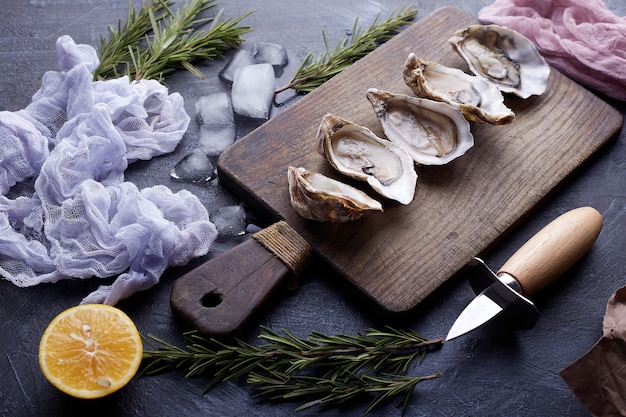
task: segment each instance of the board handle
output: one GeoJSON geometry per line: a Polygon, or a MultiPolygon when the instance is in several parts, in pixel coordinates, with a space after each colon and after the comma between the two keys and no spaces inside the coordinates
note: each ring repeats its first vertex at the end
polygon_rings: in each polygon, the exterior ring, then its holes
{"type": "Polygon", "coordinates": [[[206,262],[177,279],[173,284],[170,301],[172,311],[202,334],[214,336],[228,335],[241,327],[287,277],[297,274],[303,269],[310,256],[311,250],[309,245],[290,227],[282,220],[257,233],[243,243],[206,262]]]}
{"type": "Polygon", "coordinates": [[[564,213],[543,228],[514,253],[499,270],[497,274],[508,274],[517,280],[522,289],[522,294],[530,296],[535,294],[574,265],[592,246],[600,233],[603,223],[601,214],[592,207],[581,207],[564,213]]]}

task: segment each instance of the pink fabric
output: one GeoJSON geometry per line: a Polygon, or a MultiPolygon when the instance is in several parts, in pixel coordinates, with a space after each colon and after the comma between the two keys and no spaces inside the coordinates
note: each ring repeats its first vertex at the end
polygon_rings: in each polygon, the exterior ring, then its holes
{"type": "Polygon", "coordinates": [[[626,18],[617,16],[608,10],[602,0],[496,0],[493,4],[482,9],[478,16],[481,23],[493,23],[516,30],[533,41],[546,60],[556,69],[590,89],[594,89],[608,96],[626,102],[626,18]]]}

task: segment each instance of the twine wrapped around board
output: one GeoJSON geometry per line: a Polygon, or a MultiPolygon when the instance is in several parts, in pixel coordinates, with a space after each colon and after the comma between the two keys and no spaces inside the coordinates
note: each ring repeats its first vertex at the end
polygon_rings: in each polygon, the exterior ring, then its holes
{"type": "Polygon", "coordinates": [[[280,221],[254,234],[252,237],[260,243],[267,249],[275,255],[293,272],[296,277],[300,275],[306,264],[311,254],[312,249],[308,243],[292,228],[284,221],[280,221]]]}

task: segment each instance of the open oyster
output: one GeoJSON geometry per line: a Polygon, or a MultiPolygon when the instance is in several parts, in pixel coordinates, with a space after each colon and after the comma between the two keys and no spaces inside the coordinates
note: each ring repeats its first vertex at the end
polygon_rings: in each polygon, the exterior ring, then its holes
{"type": "Polygon", "coordinates": [[[457,31],[449,40],[453,48],[468,64],[471,71],[476,75],[495,83],[501,91],[514,94],[525,99],[533,95],[542,95],[545,91],[550,71],[549,66],[531,41],[516,31],[497,25],[472,25],[464,29],[457,31]]]}
{"type": "Polygon", "coordinates": [[[367,90],[367,97],[374,109],[388,139],[404,148],[418,164],[429,165],[443,165],[462,155],[475,144],[470,129],[470,125],[459,109],[445,103],[401,94],[395,94],[372,88],[367,90]]]}
{"type": "Polygon", "coordinates": [[[331,114],[327,114],[322,120],[317,135],[318,151],[326,157],[333,167],[342,173],[358,180],[365,181],[377,192],[384,197],[395,200],[403,204],[409,204],[414,196],[417,177],[412,159],[404,149],[390,141],[379,138],[371,130],[331,114]]]}
{"type": "Polygon", "coordinates": [[[382,211],[382,205],[357,188],[333,179],[319,173],[307,170],[301,167],[297,168],[290,165],[288,169],[288,177],[290,200],[293,207],[302,217],[319,221],[344,222],[355,220],[361,217],[368,211],[382,211]]]}
{"type": "Polygon", "coordinates": [[[435,62],[427,62],[422,60],[412,52],[406,59],[403,73],[404,81],[417,96],[445,102],[460,109],[464,116],[469,120],[482,123],[486,123],[498,125],[510,123],[515,116],[514,112],[504,104],[504,98],[496,85],[479,77],[470,75],[458,69],[445,66],[435,62]]]}

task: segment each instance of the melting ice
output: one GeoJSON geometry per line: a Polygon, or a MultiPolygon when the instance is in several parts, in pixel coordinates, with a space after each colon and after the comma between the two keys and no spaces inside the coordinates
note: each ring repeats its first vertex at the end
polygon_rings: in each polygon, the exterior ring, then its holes
{"type": "Polygon", "coordinates": [[[199,124],[204,125],[217,126],[234,125],[234,119],[231,102],[229,95],[223,91],[219,93],[211,94],[204,96],[198,98],[195,104],[196,116],[199,124]]]}
{"type": "Polygon", "coordinates": [[[237,69],[245,66],[252,65],[257,63],[254,58],[251,51],[244,49],[239,49],[234,55],[224,68],[218,75],[221,80],[227,84],[231,85],[234,79],[234,74],[237,69]]]}
{"type": "Polygon", "coordinates": [[[280,76],[280,70],[288,64],[288,60],[287,52],[283,45],[267,42],[256,42],[253,46],[251,53],[254,59],[258,63],[268,63],[273,66],[277,76],[280,76]]]}
{"type": "Polygon", "coordinates": [[[273,102],[275,86],[275,73],[272,65],[267,63],[246,66],[239,68],[235,71],[231,94],[234,112],[242,116],[257,119],[268,119],[273,102]]]}
{"type": "Polygon", "coordinates": [[[211,158],[216,158],[236,141],[238,133],[248,128],[248,122],[261,123],[269,118],[272,108],[275,88],[276,72],[281,70],[288,62],[286,49],[282,45],[266,42],[256,42],[251,49],[239,49],[218,75],[223,82],[231,87],[230,92],[220,92],[199,97],[195,103],[195,116],[199,127],[196,148],[175,165],[170,174],[174,179],[195,182],[205,182],[217,177],[211,158]],[[236,119],[235,114],[242,117],[236,119]]]}
{"type": "Polygon", "coordinates": [[[245,234],[246,228],[246,217],[244,207],[237,205],[232,206],[226,206],[211,212],[209,216],[210,221],[213,222],[216,227],[218,232],[218,236],[223,237],[231,237],[245,234]]]}
{"type": "Polygon", "coordinates": [[[170,176],[175,179],[180,180],[194,182],[206,182],[216,177],[215,169],[208,157],[201,149],[195,149],[178,162],[170,172],[170,176]]]}
{"type": "Polygon", "coordinates": [[[237,134],[231,100],[228,93],[217,93],[200,97],[195,104],[197,121],[200,125],[198,141],[198,148],[203,151],[206,156],[213,157],[218,156],[227,148],[235,142],[237,134]]]}

